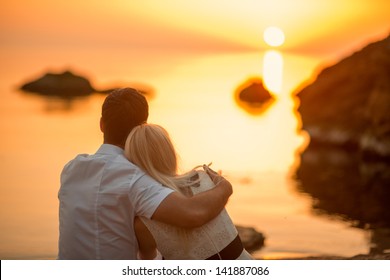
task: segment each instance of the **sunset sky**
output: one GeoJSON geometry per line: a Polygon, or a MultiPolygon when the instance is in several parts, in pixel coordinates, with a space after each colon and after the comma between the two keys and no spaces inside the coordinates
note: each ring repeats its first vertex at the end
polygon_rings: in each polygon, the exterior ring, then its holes
{"type": "Polygon", "coordinates": [[[114,47],[148,49],[222,50],[220,51],[260,49],[267,47],[262,38],[264,30],[267,26],[277,26],[283,30],[286,36],[285,44],[280,49],[306,53],[343,51],[376,39],[383,38],[390,33],[390,1],[386,0],[274,0],[270,1],[260,0],[212,0],[183,1],[175,0],[113,0],[109,1],[87,0],[69,0],[63,1],[41,0],[0,0],[0,44],[7,46],[71,48],[93,48],[114,47]]]}

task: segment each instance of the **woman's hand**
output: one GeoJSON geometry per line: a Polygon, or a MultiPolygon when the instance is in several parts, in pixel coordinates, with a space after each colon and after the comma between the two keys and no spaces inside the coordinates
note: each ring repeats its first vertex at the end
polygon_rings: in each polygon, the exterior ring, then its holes
{"type": "Polygon", "coordinates": [[[231,183],[229,182],[222,176],[220,170],[218,173],[210,168],[208,165],[203,165],[203,168],[205,171],[209,176],[213,182],[215,186],[216,186],[222,182],[222,181],[226,181],[229,185],[231,183]]]}
{"type": "Polygon", "coordinates": [[[216,172],[210,169],[207,165],[202,166],[215,185],[215,187],[206,191],[198,193],[191,197],[187,197],[177,192],[173,192],[164,199],[157,208],[152,217],[152,219],[180,227],[189,228],[193,228],[201,226],[213,219],[223,210],[229,198],[233,194],[233,189],[231,183],[216,172]]]}

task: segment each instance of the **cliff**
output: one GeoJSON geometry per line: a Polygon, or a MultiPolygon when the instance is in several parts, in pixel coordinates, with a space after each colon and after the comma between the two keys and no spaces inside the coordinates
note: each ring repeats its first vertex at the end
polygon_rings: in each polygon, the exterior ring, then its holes
{"type": "Polygon", "coordinates": [[[390,157],[390,37],[381,41],[370,44],[361,50],[342,60],[338,63],[323,70],[312,84],[297,93],[300,103],[298,110],[302,118],[303,127],[310,135],[311,141],[314,143],[335,145],[361,152],[369,156],[390,157]]]}
{"type": "Polygon", "coordinates": [[[390,194],[390,37],[381,41],[373,43],[321,72],[313,83],[296,94],[300,103],[298,109],[302,119],[302,128],[310,134],[310,143],[300,155],[300,164],[295,174],[298,191],[309,194],[312,198],[312,209],[314,213],[347,221],[351,226],[368,230],[370,239],[370,254],[386,253],[390,248],[390,209],[388,205],[390,194]]]}

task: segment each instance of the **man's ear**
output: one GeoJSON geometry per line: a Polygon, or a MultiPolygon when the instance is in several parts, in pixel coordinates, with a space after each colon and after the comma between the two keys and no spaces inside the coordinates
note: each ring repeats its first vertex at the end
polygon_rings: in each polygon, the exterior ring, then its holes
{"type": "Polygon", "coordinates": [[[102,118],[100,118],[100,128],[101,132],[105,133],[104,132],[104,124],[102,118]]]}

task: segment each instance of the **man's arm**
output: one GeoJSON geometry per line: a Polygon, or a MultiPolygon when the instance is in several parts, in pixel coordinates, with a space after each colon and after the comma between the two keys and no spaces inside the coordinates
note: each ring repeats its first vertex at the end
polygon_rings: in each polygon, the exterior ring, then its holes
{"type": "Polygon", "coordinates": [[[201,226],[216,217],[224,208],[232,192],[232,185],[228,181],[206,166],[205,165],[205,170],[216,185],[213,189],[200,193],[191,197],[187,197],[177,192],[173,192],[164,199],[154,213],[152,219],[179,227],[190,228],[201,226]]]}

